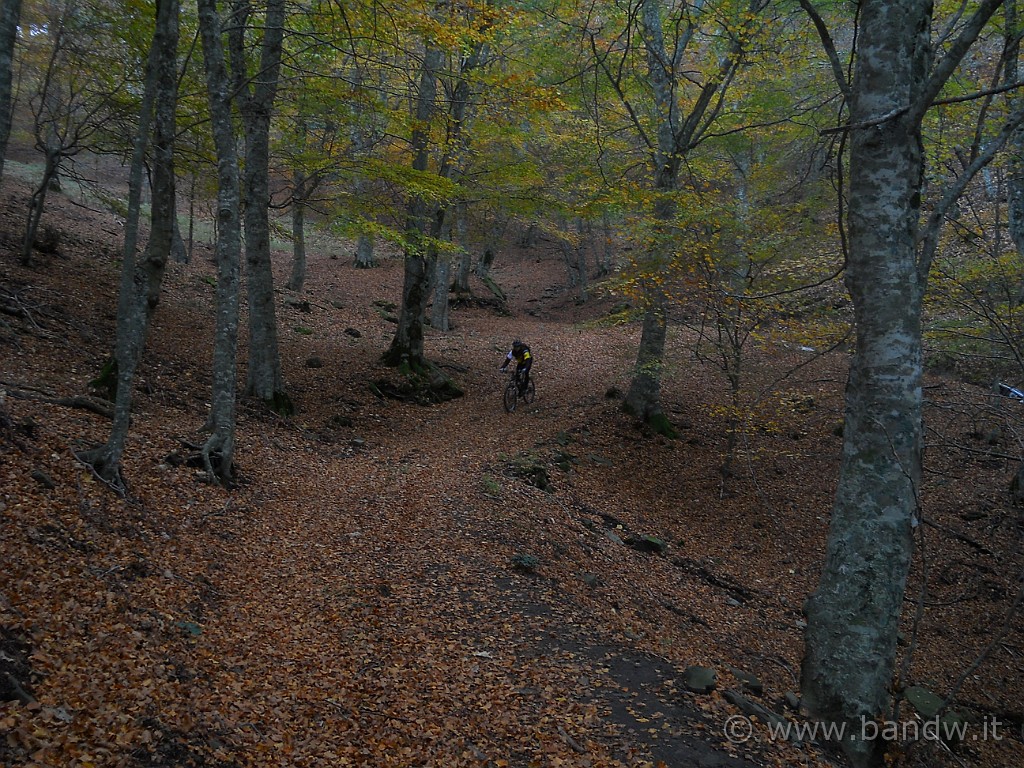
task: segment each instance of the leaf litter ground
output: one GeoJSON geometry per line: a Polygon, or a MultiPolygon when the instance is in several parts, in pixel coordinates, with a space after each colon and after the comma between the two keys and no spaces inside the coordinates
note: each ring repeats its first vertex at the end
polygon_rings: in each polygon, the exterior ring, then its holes
{"type": "MultiPolygon", "coordinates": [[[[0,622],[7,703],[0,705],[0,762],[12,766],[821,766],[838,764],[816,745],[776,739],[757,721],[748,740],[727,739],[726,723],[741,712],[722,695],[730,690],[798,722],[783,697],[798,690],[804,597],[813,589],[822,555],[838,457],[845,355],[809,360],[798,349],[762,349],[750,362],[753,389],[806,362],[763,400],[741,442],[736,475],[722,488],[725,385],[714,371],[692,360],[687,332],[673,331],[663,397],[682,436],[670,441],[635,428],[608,390],[626,388],[639,333],[637,324],[602,324],[613,300],[573,301],[556,250],[507,248],[493,274],[510,295],[508,314],[483,305],[457,308],[450,333],[427,332],[428,353],[467,390],[464,398],[427,408],[377,397],[368,384],[391,374],[377,363],[393,332],[387,304],[400,294],[401,259],[364,271],[326,250],[311,255],[304,307],[280,298],[279,319],[283,365],[299,414],[285,420],[243,401],[238,426],[239,487],[229,493],[204,483],[182,460],[204,420],[209,396],[212,295],[210,253],[200,247],[190,266],[172,265],[142,367],[125,467],[130,495],[121,500],[74,460],[73,450],[104,440],[109,421],[80,405],[112,344],[117,282],[117,221],[54,200],[47,215],[62,232],[62,250],[25,269],[15,255],[24,189],[6,187],[0,279],[3,299],[0,418],[0,622]],[[514,336],[533,345],[538,399],[508,416],[499,402],[505,379],[496,369],[514,336]],[[690,664],[715,668],[718,691],[690,694],[681,677],[690,664]],[[748,672],[762,687],[742,689],[748,672]]],[[[908,596],[930,575],[923,623],[912,639],[913,602],[909,598],[905,652],[914,652],[906,681],[944,692],[997,635],[1019,589],[1021,519],[1004,490],[1015,466],[968,421],[993,417],[1007,430],[1019,427],[1017,415],[979,390],[936,378],[929,391],[933,423],[943,419],[927,479],[925,543],[908,596]]],[[[907,765],[1024,765],[1021,737],[1021,620],[1018,614],[957,697],[976,724],[997,716],[1007,725],[1001,739],[974,739],[952,748],[925,741],[894,754],[907,765]]],[[[280,282],[288,270],[286,254],[277,255],[280,282]]]]}

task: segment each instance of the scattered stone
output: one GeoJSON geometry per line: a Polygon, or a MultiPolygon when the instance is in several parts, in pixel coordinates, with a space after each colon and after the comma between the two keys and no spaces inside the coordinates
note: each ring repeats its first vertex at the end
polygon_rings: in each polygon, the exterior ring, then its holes
{"type": "Polygon", "coordinates": [[[663,540],[651,535],[644,535],[644,536],[633,538],[630,542],[630,546],[642,552],[652,553],[662,555],[668,550],[668,544],[663,540]]]}
{"type": "Polygon", "coordinates": [[[717,673],[713,668],[698,666],[688,666],[683,673],[683,684],[688,691],[699,694],[706,694],[715,690],[717,685],[717,673]]]}
{"type": "MultiPolygon", "coordinates": [[[[785,726],[787,719],[775,712],[733,690],[727,690],[722,693],[724,699],[748,716],[753,716],[766,723],[770,723],[775,726],[785,726]]],[[[801,733],[800,729],[780,729],[780,733],[790,731],[793,735],[801,733]]],[[[794,738],[794,743],[798,743],[794,738]]]]}
{"type": "Polygon", "coordinates": [[[36,469],[31,472],[31,478],[47,489],[51,490],[56,488],[56,483],[46,472],[36,469]]]}
{"type": "Polygon", "coordinates": [[[533,573],[539,565],[539,559],[535,556],[530,554],[518,553],[512,557],[512,562],[515,567],[520,570],[529,573],[533,573]]]}
{"type": "Polygon", "coordinates": [[[795,693],[790,691],[785,693],[783,699],[785,704],[790,710],[799,711],[801,703],[800,697],[795,693]]]}
{"type": "Polygon", "coordinates": [[[597,574],[587,572],[587,573],[582,574],[582,579],[586,585],[592,588],[596,588],[602,585],[602,578],[597,574]]]}
{"type": "Polygon", "coordinates": [[[725,667],[741,685],[746,690],[755,695],[762,696],[764,691],[763,684],[755,675],[740,669],[732,667],[725,667]]]}
{"type": "Polygon", "coordinates": [[[319,356],[312,356],[307,359],[305,364],[307,368],[319,369],[324,367],[324,364],[322,360],[319,356]]]}
{"type": "Polygon", "coordinates": [[[922,686],[910,686],[904,690],[904,699],[913,706],[916,711],[926,718],[931,718],[938,714],[944,700],[922,686]]]}
{"type": "Polygon", "coordinates": [[[353,338],[361,338],[362,335],[360,331],[351,327],[347,327],[343,333],[353,338]]]}

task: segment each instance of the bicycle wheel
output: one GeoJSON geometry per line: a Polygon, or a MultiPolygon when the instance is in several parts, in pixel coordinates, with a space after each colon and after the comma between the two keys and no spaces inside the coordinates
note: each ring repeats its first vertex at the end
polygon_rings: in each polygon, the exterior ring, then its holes
{"type": "Polygon", "coordinates": [[[509,382],[504,391],[503,401],[506,412],[511,413],[515,410],[518,398],[518,388],[515,379],[509,382]]]}
{"type": "Polygon", "coordinates": [[[535,398],[535,385],[533,379],[531,379],[528,384],[526,391],[522,396],[523,400],[528,404],[532,403],[535,398]]]}

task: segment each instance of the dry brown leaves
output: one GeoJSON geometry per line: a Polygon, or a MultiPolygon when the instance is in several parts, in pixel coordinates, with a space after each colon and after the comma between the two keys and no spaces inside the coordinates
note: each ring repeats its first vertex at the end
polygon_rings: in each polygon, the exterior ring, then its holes
{"type": "MultiPolygon", "coordinates": [[[[73,459],[72,450],[105,439],[108,424],[96,414],[34,399],[4,398],[0,436],[0,621],[6,642],[31,646],[23,698],[0,705],[0,762],[14,766],[514,766],[829,765],[820,749],[773,741],[759,723],[750,742],[731,744],[722,727],[737,711],[719,694],[687,694],[680,673],[691,663],[716,667],[722,689],[740,687],[730,667],[755,673],[765,686],[759,701],[772,708],[799,685],[802,601],[813,588],[822,554],[838,453],[844,359],[838,356],[807,366],[763,401],[741,445],[737,476],[722,488],[724,383],[689,356],[687,334],[674,332],[664,396],[683,437],[667,442],[635,428],[605,393],[628,383],[638,328],[586,325],[607,308],[599,299],[580,307],[556,287],[563,275],[557,251],[507,252],[494,276],[514,297],[511,318],[480,307],[456,310],[454,331],[428,335],[429,351],[468,390],[463,399],[428,409],[376,398],[368,389],[393,328],[374,301],[395,301],[402,276],[398,259],[364,272],[326,254],[310,256],[309,312],[281,304],[279,320],[286,377],[300,413],[286,421],[243,403],[238,424],[241,487],[227,493],[167,459],[202,426],[209,389],[211,266],[202,251],[188,267],[172,266],[142,369],[126,468],[130,497],[121,501],[73,459]],[[537,402],[509,416],[501,410],[498,365],[511,338],[526,338],[536,354],[537,402]],[[629,545],[647,535],[666,544],[662,554],[629,545]],[[531,485],[526,467],[546,472],[550,493],[531,485]]],[[[971,454],[948,448],[930,466],[929,494],[928,565],[933,585],[910,676],[942,692],[982,647],[1009,607],[1019,569],[1019,517],[1001,492],[1011,465],[987,452],[971,454]]],[[[111,343],[117,268],[110,257],[69,245],[63,255],[22,270],[7,246],[0,253],[0,286],[24,302],[32,317],[5,318],[0,379],[7,390],[57,397],[86,393],[111,343]]],[[[961,696],[978,712],[1020,718],[1020,618],[961,696]]],[[[906,764],[1024,764],[1018,732],[1002,740],[963,744],[951,758],[934,744],[918,745],[906,764]]],[[[752,390],[788,369],[800,352],[776,350],[751,360],[752,390]]],[[[931,393],[948,414],[968,410],[975,393],[947,381],[931,393]]],[[[83,241],[111,241],[103,222],[78,222],[83,241]]],[[[15,217],[4,220],[7,243],[15,242],[15,217]]]]}

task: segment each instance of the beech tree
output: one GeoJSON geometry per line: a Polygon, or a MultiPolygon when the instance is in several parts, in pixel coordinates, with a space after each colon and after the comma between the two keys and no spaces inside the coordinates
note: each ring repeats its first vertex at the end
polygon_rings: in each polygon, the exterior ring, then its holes
{"type": "Polygon", "coordinates": [[[113,370],[111,374],[116,380],[114,419],[107,444],[79,455],[106,481],[122,490],[121,461],[130,421],[134,375],[141,358],[150,318],[158,302],[161,282],[171,249],[176,214],[175,203],[174,145],[177,92],[177,60],[179,0],[157,0],[156,20],[145,80],[145,88],[129,174],[129,214],[126,221],[113,370]],[[138,259],[136,249],[140,197],[147,150],[152,145],[152,185],[151,230],[144,258],[138,259]]]}
{"type": "Polygon", "coordinates": [[[481,13],[472,15],[466,38],[474,41],[466,54],[459,51],[451,57],[455,64],[453,76],[447,86],[448,100],[445,112],[444,137],[431,182],[426,181],[432,155],[431,125],[438,107],[437,89],[447,54],[436,41],[428,39],[423,52],[414,106],[415,112],[411,136],[412,168],[419,176],[409,198],[403,247],[405,264],[403,288],[396,332],[382,360],[388,365],[406,367],[417,374],[429,368],[424,352],[423,329],[426,309],[431,298],[430,281],[434,275],[438,254],[438,246],[452,202],[451,198],[452,180],[458,171],[472,89],[470,77],[487,58],[487,34],[495,19],[485,8],[481,13]],[[438,201],[430,199],[429,194],[438,195],[438,201]]]}
{"type": "MultiPolygon", "coordinates": [[[[862,724],[888,716],[899,625],[913,549],[912,531],[919,520],[919,488],[922,464],[922,383],[921,307],[936,234],[957,190],[951,189],[937,201],[927,225],[922,228],[922,192],[925,173],[922,128],[924,117],[1002,0],[981,0],[937,47],[932,37],[933,5],[929,0],[866,0],[858,6],[855,67],[852,82],[847,83],[835,45],[819,12],[808,0],[800,0],[819,31],[839,85],[849,99],[848,134],[849,145],[847,286],[854,304],[856,341],[847,384],[842,457],[828,536],[825,562],[816,591],[807,602],[806,651],[802,669],[803,701],[813,715],[848,728],[839,746],[855,766],[882,765],[886,743],[859,739],[862,724]]],[[[996,142],[1005,142],[1008,133],[1004,128],[996,142]]],[[[991,159],[995,144],[982,154],[991,159]]]]}
{"type": "Polygon", "coordinates": [[[22,0],[5,0],[0,6],[0,180],[3,176],[4,160],[10,132],[13,106],[12,91],[14,47],[17,39],[22,0]]]}
{"type": "Polygon", "coordinates": [[[215,258],[217,275],[213,371],[211,409],[205,428],[211,433],[201,449],[208,477],[226,485],[230,483],[232,476],[236,421],[237,348],[239,317],[239,287],[241,236],[239,170],[231,108],[231,84],[225,60],[220,20],[214,0],[197,0],[210,115],[210,123],[217,155],[217,233],[215,258]]]}
{"type": "Polygon", "coordinates": [[[247,0],[235,0],[231,5],[231,19],[227,31],[234,91],[233,100],[240,114],[245,140],[245,155],[243,179],[245,253],[248,300],[249,338],[246,394],[257,397],[270,405],[273,410],[288,415],[294,408],[285,393],[278,344],[270,245],[269,213],[270,201],[269,181],[270,125],[280,75],[285,18],[285,0],[270,0],[266,3],[259,57],[254,67],[249,64],[246,47],[246,33],[250,31],[253,8],[247,0]]]}
{"type": "Polygon", "coordinates": [[[629,119],[636,136],[648,153],[652,231],[646,243],[640,278],[640,294],[643,304],[643,321],[632,381],[623,402],[624,409],[667,436],[675,433],[661,406],[661,378],[667,330],[668,301],[664,289],[664,267],[671,259],[673,221],[675,217],[680,170],[689,155],[706,138],[747,50],[765,4],[762,0],[736,4],[707,2],[666,8],[659,0],[643,0],[630,9],[619,31],[606,30],[601,19],[588,19],[585,28],[593,59],[612,86],[629,119]],[[638,44],[644,60],[625,67],[620,57],[636,55],[638,44]],[[629,83],[643,67],[645,88],[638,91],[629,83]],[[715,41],[719,28],[727,32],[724,45],[715,41]],[[708,50],[714,51],[708,66],[701,66],[708,58],[708,50]]]}

